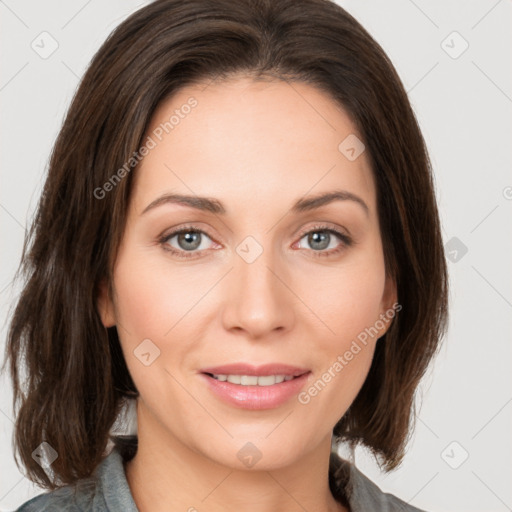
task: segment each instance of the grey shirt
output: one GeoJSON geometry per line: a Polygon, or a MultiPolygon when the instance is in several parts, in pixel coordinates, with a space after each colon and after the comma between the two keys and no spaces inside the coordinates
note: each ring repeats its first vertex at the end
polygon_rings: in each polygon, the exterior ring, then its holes
{"type": "MultiPolygon", "coordinates": [[[[21,505],[16,512],[139,512],[133,499],[126,477],[123,462],[123,456],[116,446],[98,466],[91,477],[81,480],[74,486],[69,485],[37,496],[21,505]]],[[[384,492],[353,465],[333,453],[330,462],[330,486],[335,498],[345,495],[346,499],[340,499],[347,507],[347,501],[351,512],[425,512],[406,503],[393,495],[384,492]]]]}

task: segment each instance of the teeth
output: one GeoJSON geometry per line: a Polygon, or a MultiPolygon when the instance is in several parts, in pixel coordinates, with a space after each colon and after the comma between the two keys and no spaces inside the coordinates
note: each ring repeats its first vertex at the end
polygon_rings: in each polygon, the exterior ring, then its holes
{"type": "Polygon", "coordinates": [[[247,386],[249,385],[268,386],[292,380],[295,377],[291,376],[278,375],[260,376],[234,375],[226,375],[220,374],[218,375],[213,375],[214,378],[220,381],[226,381],[235,384],[243,385],[247,386]]]}
{"type": "Polygon", "coordinates": [[[267,386],[272,385],[277,383],[277,376],[273,376],[272,375],[268,376],[261,376],[256,378],[258,386],[267,386]]]}
{"type": "Polygon", "coordinates": [[[242,385],[258,385],[258,377],[256,376],[240,376],[240,382],[238,382],[242,385]]]}

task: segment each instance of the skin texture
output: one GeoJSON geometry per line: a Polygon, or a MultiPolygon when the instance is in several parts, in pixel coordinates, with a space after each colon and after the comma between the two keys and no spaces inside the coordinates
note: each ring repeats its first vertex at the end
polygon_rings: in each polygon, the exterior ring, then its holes
{"type": "Polygon", "coordinates": [[[105,326],[117,325],[124,356],[140,397],[137,404],[139,447],[136,457],[126,465],[127,479],[140,512],[200,510],[216,511],[322,511],[345,510],[334,499],[328,487],[328,465],[332,429],[355,398],[366,378],[378,338],[383,335],[390,322],[307,404],[300,404],[296,395],[278,408],[254,411],[229,406],[210,391],[198,373],[201,368],[240,361],[258,365],[275,361],[307,368],[312,372],[304,389],[319,379],[365,328],[369,328],[397,301],[394,283],[386,278],[373,178],[366,152],[351,162],[337,148],[346,137],[357,132],[349,117],[329,96],[308,84],[275,80],[259,82],[240,76],[226,81],[185,87],[157,108],[148,135],[193,96],[198,104],[146,155],[136,173],[125,233],[115,266],[112,301],[103,287],[98,306],[105,326]],[[157,197],[169,192],[217,198],[226,207],[226,215],[203,212],[175,204],[165,204],[140,214],[157,197]],[[335,201],[316,210],[297,214],[290,211],[295,200],[340,188],[362,198],[369,211],[353,200],[335,201]],[[205,232],[193,258],[180,258],[163,249],[170,246],[184,254],[188,245],[175,236],[160,244],[161,236],[189,224],[205,232]],[[354,242],[349,247],[333,233],[324,249],[308,240],[307,233],[331,227],[349,235],[354,242]],[[160,350],[160,355],[147,367],[133,352],[147,338],[160,350]],[[264,251],[250,264],[235,249],[250,235],[264,251]],[[261,452],[261,459],[249,469],[237,457],[237,453],[249,441],[261,452]]]}

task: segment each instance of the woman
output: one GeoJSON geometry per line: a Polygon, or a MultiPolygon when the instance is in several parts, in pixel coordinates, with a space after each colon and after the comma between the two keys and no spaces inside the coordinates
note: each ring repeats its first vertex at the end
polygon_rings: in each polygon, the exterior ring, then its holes
{"type": "Polygon", "coordinates": [[[390,61],[370,35],[343,9],[327,0],[200,0],[194,1],[158,0],[134,13],[115,30],[94,58],[75,95],[53,151],[47,180],[22,261],[27,280],[10,325],[7,352],[18,409],[14,445],[32,481],[51,490],[23,504],[18,510],[121,510],[125,511],[312,510],[332,511],[417,510],[397,497],[385,494],[352,464],[336,455],[338,444],[367,446],[389,472],[401,463],[410,429],[416,387],[436,352],[446,326],[447,308],[446,269],[428,153],[405,91],[390,61]],[[137,400],[137,436],[115,436],[112,428],[128,399],[137,400]],[[25,359],[27,382],[20,377],[25,359]]]}

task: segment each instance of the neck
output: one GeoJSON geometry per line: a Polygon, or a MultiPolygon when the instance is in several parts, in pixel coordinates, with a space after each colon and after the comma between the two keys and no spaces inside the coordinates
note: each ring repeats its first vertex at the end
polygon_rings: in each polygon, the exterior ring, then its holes
{"type": "Polygon", "coordinates": [[[160,425],[155,425],[139,408],[138,423],[138,447],[136,455],[125,466],[126,477],[139,512],[200,512],[204,510],[215,512],[230,510],[243,510],[247,512],[304,512],[341,512],[346,510],[331,494],[328,483],[329,457],[332,439],[327,438],[319,445],[291,465],[272,470],[241,470],[221,465],[203,454],[192,450],[160,425]]]}

